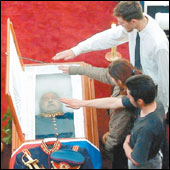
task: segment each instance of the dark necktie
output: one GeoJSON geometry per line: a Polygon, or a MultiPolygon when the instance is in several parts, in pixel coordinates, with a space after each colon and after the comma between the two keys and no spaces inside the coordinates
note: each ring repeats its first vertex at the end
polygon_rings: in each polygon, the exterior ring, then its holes
{"type": "Polygon", "coordinates": [[[140,58],[140,39],[138,31],[137,33],[136,40],[135,53],[135,67],[141,70],[142,68],[140,58]]]}

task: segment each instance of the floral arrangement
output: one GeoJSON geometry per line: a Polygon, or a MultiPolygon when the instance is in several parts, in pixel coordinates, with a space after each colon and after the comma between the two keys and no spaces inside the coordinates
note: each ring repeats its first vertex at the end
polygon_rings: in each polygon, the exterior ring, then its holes
{"type": "Polygon", "coordinates": [[[3,118],[2,121],[7,121],[7,123],[3,129],[3,132],[6,134],[5,137],[2,138],[2,141],[6,144],[11,144],[12,140],[12,118],[11,113],[9,108],[8,106],[6,113],[3,118]]]}

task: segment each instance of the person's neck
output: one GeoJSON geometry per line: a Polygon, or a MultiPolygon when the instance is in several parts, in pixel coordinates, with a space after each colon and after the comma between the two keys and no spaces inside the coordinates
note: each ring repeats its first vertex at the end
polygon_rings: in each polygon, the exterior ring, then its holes
{"type": "Polygon", "coordinates": [[[143,30],[146,26],[148,23],[148,18],[144,16],[144,18],[140,20],[138,20],[138,24],[137,24],[136,28],[139,32],[143,30]]]}
{"type": "Polygon", "coordinates": [[[141,109],[140,117],[144,117],[155,111],[157,106],[156,102],[155,101],[151,103],[143,106],[141,109]]]}

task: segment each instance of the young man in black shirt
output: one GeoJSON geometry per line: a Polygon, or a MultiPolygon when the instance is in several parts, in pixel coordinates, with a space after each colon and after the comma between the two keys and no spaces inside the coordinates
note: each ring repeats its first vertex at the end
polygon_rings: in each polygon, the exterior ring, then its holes
{"type": "Polygon", "coordinates": [[[160,152],[162,143],[165,136],[164,121],[164,110],[163,106],[159,101],[155,100],[156,95],[156,91],[155,86],[151,78],[144,75],[140,75],[142,76],[132,77],[126,82],[127,90],[128,97],[122,99],[122,104],[126,107],[133,108],[135,105],[136,120],[133,128],[130,135],[127,136],[123,146],[126,154],[129,160],[128,164],[130,169],[161,169],[162,165],[162,160],[160,152]]]}
{"type": "Polygon", "coordinates": [[[127,90],[127,97],[121,98],[112,97],[108,98],[91,100],[64,99],[60,100],[65,103],[70,107],[77,109],[81,107],[86,107],[86,106],[90,107],[103,108],[118,108],[125,107],[132,108],[136,114],[136,120],[133,128],[130,135],[127,136],[123,146],[127,157],[129,161],[128,163],[129,169],[162,169],[162,160],[160,151],[163,143],[166,137],[165,133],[164,120],[164,108],[162,104],[157,100],[155,100],[156,96],[156,90],[155,85],[153,81],[149,76],[145,75],[138,75],[130,77],[126,82],[127,90]]]}

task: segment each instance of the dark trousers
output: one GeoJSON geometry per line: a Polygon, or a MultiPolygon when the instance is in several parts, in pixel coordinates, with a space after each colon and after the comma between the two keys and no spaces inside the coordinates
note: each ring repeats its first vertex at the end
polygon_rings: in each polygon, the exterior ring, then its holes
{"type": "Polygon", "coordinates": [[[128,169],[128,160],[125,154],[123,147],[123,143],[121,144],[120,144],[116,146],[115,147],[113,151],[113,158],[112,165],[112,169],[128,169]]]}

